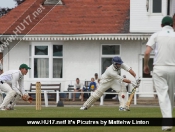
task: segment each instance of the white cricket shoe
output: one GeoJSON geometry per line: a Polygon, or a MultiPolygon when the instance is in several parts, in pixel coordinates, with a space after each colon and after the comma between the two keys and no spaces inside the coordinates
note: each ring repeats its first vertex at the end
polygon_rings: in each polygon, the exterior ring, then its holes
{"type": "Polygon", "coordinates": [[[86,110],[88,109],[84,106],[83,106],[79,109],[82,110],[86,110]]]}
{"type": "Polygon", "coordinates": [[[168,127],[164,127],[163,126],[162,131],[171,131],[172,129],[172,127],[170,125],[169,127],[167,126],[168,127]]]}
{"type": "Polygon", "coordinates": [[[114,100],[118,98],[118,96],[116,96],[112,98],[114,100]]]}
{"type": "Polygon", "coordinates": [[[163,131],[171,131],[173,129],[169,128],[167,129],[163,129],[163,131]]]}
{"type": "Polygon", "coordinates": [[[129,111],[131,110],[121,107],[119,107],[119,111],[129,111]]]}
{"type": "Polygon", "coordinates": [[[14,107],[10,104],[8,105],[7,106],[6,110],[14,110],[14,107]]]}
{"type": "Polygon", "coordinates": [[[125,111],[130,111],[129,107],[124,108],[127,110],[125,111]]]}
{"type": "Polygon", "coordinates": [[[14,107],[8,107],[10,108],[6,108],[6,110],[15,110],[14,107]]]}
{"type": "Polygon", "coordinates": [[[0,110],[4,111],[7,110],[5,107],[1,107],[3,108],[0,108],[0,110]]]}

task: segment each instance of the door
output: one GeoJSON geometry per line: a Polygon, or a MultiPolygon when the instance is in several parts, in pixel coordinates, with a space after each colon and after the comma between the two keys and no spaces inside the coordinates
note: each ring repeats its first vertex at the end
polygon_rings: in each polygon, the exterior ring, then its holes
{"type": "Polygon", "coordinates": [[[155,91],[153,89],[153,81],[152,77],[153,65],[153,56],[150,56],[149,65],[148,63],[150,70],[150,74],[144,74],[143,70],[144,66],[144,56],[142,55],[141,54],[140,58],[139,62],[140,61],[139,65],[140,63],[140,76],[142,79],[141,78],[141,83],[139,88],[139,92],[145,92],[145,94],[140,94],[139,97],[154,97],[154,95],[152,94],[146,94],[146,92],[151,92],[155,91]]]}

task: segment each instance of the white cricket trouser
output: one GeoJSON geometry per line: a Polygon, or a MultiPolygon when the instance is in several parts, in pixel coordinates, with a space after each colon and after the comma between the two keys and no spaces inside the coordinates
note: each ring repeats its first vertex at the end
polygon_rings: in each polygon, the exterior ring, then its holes
{"type": "Polygon", "coordinates": [[[0,87],[1,91],[5,92],[6,94],[10,91],[13,89],[6,83],[2,83],[4,84],[0,83],[0,87]]]}
{"type": "Polygon", "coordinates": [[[174,104],[174,100],[175,84],[175,66],[154,66],[153,73],[153,77],[155,85],[156,90],[158,95],[160,108],[161,110],[162,116],[165,118],[171,118],[172,116],[172,112],[174,104]]]}
{"type": "Polygon", "coordinates": [[[123,81],[122,83],[117,80],[114,80],[110,82],[107,82],[100,84],[99,88],[97,88],[104,92],[110,88],[111,88],[117,92],[119,92],[118,98],[119,97],[120,106],[118,107],[124,107],[125,108],[126,107],[127,99],[127,92],[126,87],[123,81]],[[124,95],[124,98],[122,98],[122,95],[124,95]]]}
{"type": "Polygon", "coordinates": [[[7,105],[7,108],[10,108],[8,109],[13,108],[14,109],[15,104],[16,106],[17,101],[21,99],[21,96],[18,94],[16,94],[14,98],[9,102],[11,103],[7,105]]]}
{"type": "Polygon", "coordinates": [[[0,90],[0,105],[3,101],[3,93],[1,92],[1,88],[0,90]]]}
{"type": "Polygon", "coordinates": [[[12,91],[12,88],[6,83],[2,83],[4,84],[0,83],[0,87],[1,91],[5,92],[6,94],[6,95],[1,105],[0,104],[0,108],[5,107],[7,106],[14,97],[16,93],[13,89],[12,91]]]}

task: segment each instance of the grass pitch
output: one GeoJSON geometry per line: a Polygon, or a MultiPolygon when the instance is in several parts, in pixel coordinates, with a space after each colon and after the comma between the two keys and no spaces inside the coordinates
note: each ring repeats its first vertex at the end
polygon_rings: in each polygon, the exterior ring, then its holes
{"type": "MultiPolygon", "coordinates": [[[[38,117],[63,118],[67,118],[65,117],[72,118],[98,118],[128,118],[147,117],[145,118],[154,117],[162,117],[161,115],[160,108],[158,107],[131,107],[131,111],[127,112],[122,112],[118,111],[118,107],[116,106],[95,106],[86,111],[83,111],[79,110],[79,107],[42,107],[42,111],[36,111],[34,106],[27,106],[25,107],[16,107],[16,110],[10,111],[0,111],[0,117],[11,117],[15,118],[22,117],[31,117],[29,118],[36,117],[34,118],[38,117]]],[[[139,126],[141,127],[115,126],[110,127],[108,126],[57,126],[35,126],[15,127],[11,127],[13,126],[6,127],[0,126],[0,132],[105,132],[107,131],[116,132],[157,132],[161,131],[161,126],[157,127],[145,126],[147,127],[139,126]]],[[[175,112],[173,112],[173,117],[175,116],[175,112]]],[[[0,123],[4,120],[0,119],[0,123]]]]}

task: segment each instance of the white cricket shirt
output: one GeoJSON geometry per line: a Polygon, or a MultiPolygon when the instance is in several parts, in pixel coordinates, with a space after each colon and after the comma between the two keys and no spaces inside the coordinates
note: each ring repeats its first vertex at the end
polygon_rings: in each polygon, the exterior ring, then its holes
{"type": "Polygon", "coordinates": [[[6,72],[4,72],[4,73],[0,75],[0,81],[5,82],[3,83],[8,83],[12,88],[14,90],[19,94],[23,94],[25,93],[24,86],[24,74],[23,76],[20,70],[10,70],[6,72]],[[17,82],[19,85],[19,91],[17,87],[17,86],[17,82]]]}
{"type": "Polygon", "coordinates": [[[154,51],[155,52],[154,63],[155,67],[156,65],[161,66],[165,66],[169,65],[170,66],[175,65],[175,34],[174,29],[170,26],[164,26],[161,31],[154,33],[150,38],[146,45],[151,47],[154,51]]]}
{"type": "Polygon", "coordinates": [[[109,82],[114,80],[115,79],[120,81],[121,83],[123,81],[123,77],[119,75],[120,71],[122,69],[126,70],[127,71],[128,71],[132,68],[130,67],[124,63],[121,64],[121,69],[119,69],[118,71],[113,65],[113,64],[107,68],[105,72],[102,74],[101,81],[99,82],[104,83],[109,82]]]}

